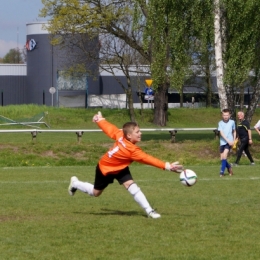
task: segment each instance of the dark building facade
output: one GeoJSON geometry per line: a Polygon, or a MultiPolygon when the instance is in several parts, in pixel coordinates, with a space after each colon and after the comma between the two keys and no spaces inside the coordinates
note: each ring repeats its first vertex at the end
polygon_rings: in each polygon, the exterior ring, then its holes
{"type": "MultiPolygon", "coordinates": [[[[115,73],[116,77],[104,70],[100,73],[97,61],[91,64],[88,60],[85,60],[85,64],[90,64],[88,68],[91,72],[90,75],[79,75],[69,76],[65,74],[69,67],[79,64],[79,57],[83,57],[81,50],[70,47],[70,42],[78,38],[68,37],[68,44],[63,48],[54,46],[50,43],[51,39],[49,34],[45,27],[47,24],[44,22],[27,23],[27,40],[26,44],[27,54],[27,64],[0,64],[0,101],[2,106],[13,104],[34,104],[61,107],[94,107],[127,108],[127,103],[125,91],[121,84],[127,89],[127,80],[124,74],[115,68],[115,73]]],[[[187,105],[191,102],[193,96],[195,99],[195,103],[204,103],[206,90],[203,77],[197,77],[192,83],[185,85],[183,90],[184,94],[183,103],[187,105]]],[[[140,97],[144,104],[144,108],[149,107],[149,103],[145,98],[145,79],[149,78],[149,73],[138,76],[132,72],[131,78],[134,106],[140,109],[140,97]]],[[[178,90],[171,89],[168,94],[169,107],[179,107],[180,97],[178,90]]],[[[94,50],[94,55],[99,56],[99,43],[98,39],[90,40],[86,37],[86,48],[89,50],[94,50]]],[[[215,74],[211,76],[212,89],[216,102],[218,102],[218,93],[215,74]]],[[[245,104],[249,101],[249,88],[245,88],[245,104]]]]}
{"type": "MultiPolygon", "coordinates": [[[[92,76],[82,75],[76,79],[72,79],[72,77],[64,76],[66,71],[71,67],[77,63],[77,59],[80,55],[78,50],[73,53],[71,49],[65,47],[61,48],[50,44],[50,36],[44,27],[45,23],[38,22],[36,23],[27,24],[27,43],[34,42],[34,48],[27,48],[27,83],[29,91],[29,99],[32,103],[59,106],[66,106],[70,104],[73,106],[78,106],[83,107],[87,105],[87,95],[92,93],[94,89],[98,89],[98,81],[95,81],[92,76]],[[50,88],[55,91],[50,93],[50,88]]],[[[92,69],[98,71],[98,64],[91,68],[92,69]]],[[[97,45],[97,41],[92,43],[97,45]]]]}
{"type": "Polygon", "coordinates": [[[28,94],[27,96],[28,90],[26,82],[27,80],[26,71],[26,65],[18,64],[0,64],[0,102],[1,106],[3,106],[13,104],[25,104],[29,103],[28,94]]]}

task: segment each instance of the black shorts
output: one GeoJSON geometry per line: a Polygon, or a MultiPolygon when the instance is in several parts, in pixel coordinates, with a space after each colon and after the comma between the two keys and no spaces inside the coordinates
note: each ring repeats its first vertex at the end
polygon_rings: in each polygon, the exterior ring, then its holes
{"type": "Polygon", "coordinates": [[[219,149],[220,153],[223,153],[225,149],[228,149],[230,152],[231,146],[230,145],[226,143],[225,145],[221,145],[219,149]]]}
{"type": "Polygon", "coordinates": [[[94,189],[98,190],[102,190],[106,188],[109,184],[113,183],[115,178],[119,183],[120,185],[127,181],[132,180],[134,180],[133,179],[130,172],[129,167],[127,167],[121,170],[119,173],[115,174],[109,174],[105,176],[102,173],[99,167],[99,165],[97,165],[96,168],[96,172],[94,185],[94,189]]]}

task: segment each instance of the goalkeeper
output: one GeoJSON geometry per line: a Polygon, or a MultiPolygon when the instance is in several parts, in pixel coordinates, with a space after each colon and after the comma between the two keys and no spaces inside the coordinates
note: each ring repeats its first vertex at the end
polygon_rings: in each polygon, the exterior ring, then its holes
{"type": "Polygon", "coordinates": [[[144,209],[148,217],[153,218],[159,218],[161,217],[151,206],[143,193],[133,179],[128,166],[134,161],[153,166],[165,170],[173,171],[179,173],[183,170],[183,166],[177,162],[171,163],[162,161],[142,151],[136,144],[137,142],[141,141],[141,132],[137,123],[133,122],[124,123],[122,131],[114,125],[105,120],[100,112],[93,117],[93,120],[103,131],[106,135],[115,140],[113,147],[106,153],[102,156],[96,167],[96,171],[94,185],[90,183],[79,181],[76,176],[71,177],[70,184],[68,188],[69,195],[73,196],[77,190],[79,190],[91,196],[97,197],[101,195],[104,190],[109,184],[113,183],[115,178],[119,183],[119,184],[124,186],[133,197],[136,202],[144,209]]]}

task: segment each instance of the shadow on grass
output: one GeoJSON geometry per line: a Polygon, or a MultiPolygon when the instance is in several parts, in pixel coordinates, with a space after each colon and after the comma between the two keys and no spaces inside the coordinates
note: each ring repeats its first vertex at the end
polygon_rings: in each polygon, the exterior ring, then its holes
{"type": "Polygon", "coordinates": [[[92,212],[89,214],[94,215],[98,215],[102,216],[111,215],[128,216],[141,216],[148,217],[141,212],[139,211],[127,211],[115,210],[102,208],[102,209],[100,210],[104,212],[92,212]]]}

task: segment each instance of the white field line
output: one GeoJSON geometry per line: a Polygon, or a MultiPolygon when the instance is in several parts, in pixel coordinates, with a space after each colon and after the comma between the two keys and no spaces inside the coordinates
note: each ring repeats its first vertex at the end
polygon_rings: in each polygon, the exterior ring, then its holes
{"type": "Polygon", "coordinates": [[[0,184],[37,184],[52,183],[56,184],[59,183],[69,183],[69,181],[65,181],[66,180],[62,181],[0,181],[0,184]]]}
{"type": "MultiPolygon", "coordinates": [[[[102,132],[102,130],[100,129],[48,129],[50,130],[42,129],[7,129],[3,130],[0,130],[0,133],[8,133],[35,132],[50,132],[48,133],[57,132],[102,132]]],[[[141,131],[145,131],[149,132],[156,131],[167,131],[176,130],[181,131],[179,130],[190,131],[207,131],[214,130],[217,128],[215,127],[211,128],[140,128],[141,131]]],[[[30,123],[34,123],[32,122],[27,122],[30,123]]]]}
{"type": "MultiPolygon", "coordinates": [[[[35,184],[54,183],[54,184],[61,183],[69,183],[69,180],[57,180],[49,181],[51,180],[47,180],[43,181],[0,181],[0,184],[35,184]]],[[[235,181],[239,180],[244,181],[251,181],[260,180],[260,177],[253,177],[243,178],[229,177],[226,177],[217,179],[209,178],[198,178],[198,182],[205,181],[217,181],[215,180],[222,181],[235,181]]],[[[169,182],[169,179],[151,179],[149,180],[135,179],[136,182],[169,182]]],[[[178,180],[171,180],[174,182],[180,180],[176,179],[178,180]]],[[[116,185],[116,182],[115,183],[116,185]]]]}
{"type": "Polygon", "coordinates": [[[36,172],[38,168],[43,169],[48,169],[55,168],[59,169],[66,168],[81,168],[86,167],[84,168],[91,167],[89,168],[94,168],[97,166],[16,166],[12,167],[4,167],[0,168],[0,170],[10,170],[17,169],[17,170],[21,169],[25,170],[26,169],[31,169],[29,170],[34,169],[36,172]]]}
{"type": "MultiPolygon", "coordinates": [[[[230,177],[226,176],[226,177],[221,178],[217,177],[219,178],[214,177],[210,178],[199,178],[198,176],[198,182],[205,181],[229,181],[244,180],[248,181],[255,180],[260,180],[260,177],[252,177],[242,178],[230,177]]],[[[168,179],[157,179],[143,180],[139,180],[135,178],[135,181],[138,182],[165,182],[170,180],[168,179]]],[[[179,181],[178,178],[177,181],[179,181]]],[[[175,181],[177,180],[172,180],[175,181]]]]}
{"type": "MultiPolygon", "coordinates": [[[[73,166],[75,165],[69,166],[55,166],[47,165],[45,166],[23,166],[5,167],[0,168],[0,170],[19,169],[25,169],[50,168],[60,168],[58,169],[67,168],[74,168],[72,167],[79,168],[96,168],[96,165],[90,166],[73,166]]],[[[219,166],[217,165],[200,165],[202,166],[195,165],[197,166],[189,165],[185,165],[186,170],[187,169],[200,168],[206,168],[204,167],[211,168],[219,168],[219,166]]],[[[154,168],[153,166],[142,164],[137,164],[133,165],[130,165],[130,169],[132,168],[143,167],[154,168]]],[[[257,168],[259,165],[252,166],[248,165],[240,165],[238,166],[239,168],[248,167],[257,168]]]]}

